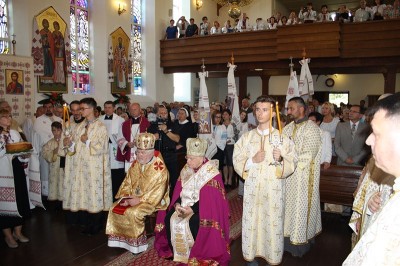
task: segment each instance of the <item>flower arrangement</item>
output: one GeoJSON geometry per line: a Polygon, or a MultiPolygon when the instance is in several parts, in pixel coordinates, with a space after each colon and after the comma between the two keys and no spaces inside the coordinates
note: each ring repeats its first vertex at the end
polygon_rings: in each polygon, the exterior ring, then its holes
{"type": "Polygon", "coordinates": [[[130,99],[126,94],[125,92],[120,92],[122,93],[117,94],[119,93],[112,93],[112,96],[116,98],[116,100],[114,100],[114,103],[117,104],[128,104],[130,103],[130,99]]]}
{"type": "Polygon", "coordinates": [[[45,93],[44,92],[44,96],[47,96],[47,98],[42,100],[37,103],[39,104],[43,104],[49,101],[54,105],[59,105],[61,106],[67,102],[63,99],[63,94],[61,93],[52,92],[51,94],[45,93]]]}

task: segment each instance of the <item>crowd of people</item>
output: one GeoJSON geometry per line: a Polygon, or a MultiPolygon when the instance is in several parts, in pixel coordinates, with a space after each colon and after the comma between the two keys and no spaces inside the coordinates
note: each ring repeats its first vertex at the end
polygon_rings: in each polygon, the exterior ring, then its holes
{"type": "Polygon", "coordinates": [[[342,104],[338,106],[328,102],[321,103],[316,99],[306,103],[300,96],[289,100],[287,109],[279,110],[271,96],[259,96],[252,105],[247,97],[241,101],[240,122],[233,123],[231,111],[225,102],[211,104],[211,128],[218,149],[212,159],[205,156],[208,146],[207,141],[198,137],[202,117],[196,107],[174,102],[169,104],[165,102],[142,108],[139,103],[129,103],[126,111],[107,100],[101,108],[92,97],[70,103],[66,120],[64,108],[47,101],[20,126],[12,119],[10,105],[5,101],[0,101],[0,184],[7,189],[10,197],[0,200],[0,222],[7,245],[11,248],[18,248],[18,242],[29,242],[22,229],[24,219],[28,218],[34,205],[42,206],[29,194],[26,180],[31,178],[30,166],[40,166],[40,190],[45,199],[45,205],[65,211],[66,223],[82,225],[84,235],[98,234],[104,227],[107,212],[106,232],[109,246],[124,248],[136,254],[144,251],[148,248],[145,226],[146,217],[156,213],[155,246],[159,256],[183,263],[210,263],[229,264],[229,207],[226,190],[239,185],[238,192],[243,201],[242,248],[244,259],[251,265],[258,265],[257,257],[263,258],[270,264],[280,264],[285,250],[297,257],[303,257],[312,247],[316,237],[322,230],[319,190],[320,169],[327,169],[333,164],[348,166],[366,166],[357,189],[352,213],[341,206],[326,205],[324,209],[351,216],[350,224],[355,234],[353,238],[354,250],[345,261],[345,265],[357,265],[369,256],[368,250],[373,246],[379,251],[381,261],[393,261],[385,256],[391,253],[397,260],[398,227],[388,224],[392,216],[397,226],[399,219],[396,209],[397,198],[395,178],[400,174],[396,162],[400,157],[395,140],[392,145],[383,136],[394,140],[399,133],[385,127],[392,119],[397,128],[400,117],[399,93],[380,100],[368,110],[362,100],[359,105],[342,104]],[[21,154],[6,154],[6,144],[17,143],[23,140],[31,142],[34,150],[21,154]],[[381,244],[389,233],[394,233],[387,239],[394,241],[385,246],[381,244]]]}
{"type": "Polygon", "coordinates": [[[337,11],[329,11],[328,5],[322,5],[319,12],[314,9],[312,2],[307,3],[306,7],[301,7],[299,12],[291,11],[289,15],[282,15],[280,11],[266,19],[258,18],[252,23],[246,13],[242,13],[240,17],[232,21],[228,19],[222,26],[218,20],[209,23],[207,16],[203,16],[200,25],[195,24],[194,18],[190,18],[188,22],[183,15],[176,22],[171,18],[169,27],[167,27],[164,39],[172,39],[197,36],[201,36],[239,32],[275,29],[282,26],[306,23],[339,21],[344,22],[362,22],[374,20],[395,19],[400,17],[400,0],[394,0],[392,4],[386,4],[381,0],[375,0],[367,6],[367,0],[360,0],[360,7],[354,10],[348,10],[345,4],[341,4],[337,11]]]}

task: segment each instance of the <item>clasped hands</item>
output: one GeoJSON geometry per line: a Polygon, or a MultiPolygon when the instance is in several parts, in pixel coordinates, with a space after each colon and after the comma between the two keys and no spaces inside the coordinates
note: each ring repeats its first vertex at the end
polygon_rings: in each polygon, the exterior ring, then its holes
{"type": "MultiPolygon", "coordinates": [[[[253,163],[259,163],[263,161],[264,161],[265,157],[265,151],[261,150],[259,150],[252,158],[253,163]]],[[[281,161],[282,159],[281,154],[281,150],[277,148],[274,148],[273,151],[273,159],[276,161],[281,161]]]]}
{"type": "Polygon", "coordinates": [[[120,205],[123,206],[135,206],[139,204],[140,202],[140,198],[133,196],[131,196],[131,197],[123,199],[122,201],[121,199],[120,205]]]}
{"type": "Polygon", "coordinates": [[[178,217],[183,218],[184,218],[192,214],[193,212],[192,208],[188,206],[184,207],[182,207],[178,202],[175,206],[175,209],[178,214],[178,217]]]}
{"type": "MultiPolygon", "coordinates": [[[[376,192],[373,196],[371,196],[367,203],[368,208],[372,213],[376,213],[379,209],[381,206],[381,202],[382,202],[381,198],[381,194],[380,192],[376,192]]],[[[356,231],[359,232],[361,226],[361,222],[359,218],[356,223],[356,231]]]]}
{"type": "Polygon", "coordinates": [[[129,148],[133,148],[136,144],[136,140],[132,141],[134,142],[129,142],[126,144],[129,148]]]}

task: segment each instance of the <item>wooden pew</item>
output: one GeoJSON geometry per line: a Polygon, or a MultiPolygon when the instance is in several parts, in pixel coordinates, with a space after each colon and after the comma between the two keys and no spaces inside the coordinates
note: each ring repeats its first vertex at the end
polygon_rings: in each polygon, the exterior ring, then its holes
{"type": "Polygon", "coordinates": [[[357,187],[358,181],[363,169],[362,167],[353,167],[332,165],[326,171],[321,168],[320,181],[320,201],[324,203],[329,203],[350,206],[352,206],[353,202],[353,194],[357,187]]]}

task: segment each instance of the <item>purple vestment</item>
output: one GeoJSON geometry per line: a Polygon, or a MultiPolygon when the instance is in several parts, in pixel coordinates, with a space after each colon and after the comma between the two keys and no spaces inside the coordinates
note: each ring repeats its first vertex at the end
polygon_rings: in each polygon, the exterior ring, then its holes
{"type": "MultiPolygon", "coordinates": [[[[230,260],[229,220],[229,206],[222,181],[222,176],[218,174],[210,180],[201,188],[200,193],[199,205],[200,227],[194,244],[190,252],[189,259],[189,264],[196,261],[200,265],[228,265],[230,260]]],[[[179,197],[182,190],[182,184],[180,178],[175,187],[171,203],[168,210],[158,212],[155,233],[156,233],[154,246],[160,257],[167,258],[172,257],[173,253],[169,246],[164,222],[167,212],[172,208],[179,197]]]]}

